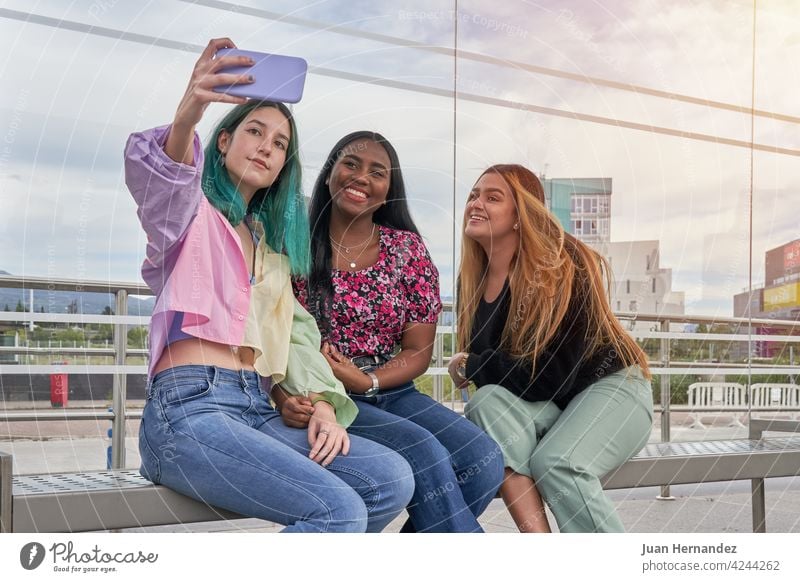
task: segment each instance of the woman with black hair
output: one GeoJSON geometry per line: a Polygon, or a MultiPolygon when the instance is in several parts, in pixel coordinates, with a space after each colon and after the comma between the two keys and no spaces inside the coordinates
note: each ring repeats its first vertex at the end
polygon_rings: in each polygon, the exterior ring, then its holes
{"type": "MultiPolygon", "coordinates": [[[[476,519],[489,504],[503,479],[503,462],[499,447],[472,423],[416,390],[413,380],[429,367],[438,314],[441,310],[437,271],[409,213],[398,157],[392,145],[380,134],[363,131],[346,135],[332,149],[316,182],[310,208],[312,266],[309,279],[294,278],[296,296],[316,318],[323,337],[322,353],[357,405],[360,413],[348,430],[400,452],[414,470],[416,490],[408,509],[410,517],[402,531],[451,532],[482,532],[476,519]]],[[[272,391],[284,420],[290,426],[304,426],[312,412],[307,399],[272,391]]]]}

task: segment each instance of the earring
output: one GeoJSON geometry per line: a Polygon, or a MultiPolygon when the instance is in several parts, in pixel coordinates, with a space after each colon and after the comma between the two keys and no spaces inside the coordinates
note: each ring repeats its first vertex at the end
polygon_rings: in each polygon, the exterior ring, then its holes
{"type": "Polygon", "coordinates": [[[514,231],[515,230],[518,230],[519,226],[519,223],[515,223],[513,226],[514,231]]]}
{"type": "Polygon", "coordinates": [[[221,153],[220,158],[220,166],[225,169],[226,157],[225,153],[221,153]]]}

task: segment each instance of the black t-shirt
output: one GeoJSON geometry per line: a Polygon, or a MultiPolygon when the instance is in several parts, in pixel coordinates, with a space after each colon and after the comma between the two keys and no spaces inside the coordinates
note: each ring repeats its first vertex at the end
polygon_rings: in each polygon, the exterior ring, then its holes
{"type": "Polygon", "coordinates": [[[586,357],[586,334],[588,323],[583,306],[582,295],[574,292],[567,312],[557,332],[536,360],[535,373],[532,378],[530,361],[513,357],[501,349],[502,333],[509,314],[511,298],[507,281],[498,298],[489,303],[481,299],[474,318],[466,372],[468,378],[479,386],[490,384],[498,384],[528,401],[551,400],[563,410],[572,398],[590,385],[603,377],[623,369],[624,365],[612,345],[604,346],[586,357]]]}

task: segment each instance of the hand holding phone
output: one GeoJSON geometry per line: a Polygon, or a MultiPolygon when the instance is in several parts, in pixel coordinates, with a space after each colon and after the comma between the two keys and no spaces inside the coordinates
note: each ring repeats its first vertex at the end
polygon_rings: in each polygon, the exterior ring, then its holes
{"type": "Polygon", "coordinates": [[[251,58],[255,63],[251,66],[237,66],[220,69],[221,73],[253,77],[253,83],[243,84],[220,85],[213,88],[215,92],[254,99],[291,103],[298,103],[302,98],[307,68],[307,62],[302,58],[229,48],[225,48],[217,51],[215,59],[224,56],[239,56],[251,58]]]}
{"type": "Polygon", "coordinates": [[[193,153],[192,142],[194,138],[194,129],[201,120],[209,104],[217,102],[240,105],[247,101],[244,97],[228,94],[214,92],[213,87],[223,84],[251,83],[247,77],[220,73],[220,69],[238,66],[245,67],[254,63],[249,57],[237,56],[214,58],[221,49],[236,48],[231,38],[217,38],[210,41],[196,62],[186,90],[177,108],[164,150],[170,158],[188,165],[193,164],[193,153]]]}

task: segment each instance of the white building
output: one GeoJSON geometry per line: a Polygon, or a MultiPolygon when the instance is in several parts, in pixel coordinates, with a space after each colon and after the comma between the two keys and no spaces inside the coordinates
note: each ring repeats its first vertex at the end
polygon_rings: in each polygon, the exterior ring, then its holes
{"type": "MultiPolygon", "coordinates": [[[[613,278],[610,301],[613,312],[630,312],[660,315],[683,315],[685,311],[685,292],[672,290],[672,269],[660,267],[660,244],[658,240],[640,241],[606,242],[590,245],[609,260],[613,278]]],[[[654,327],[655,323],[641,322],[636,325],[636,329],[649,329],[654,327]]],[[[683,325],[675,325],[674,329],[682,329],[683,325]]]]}

